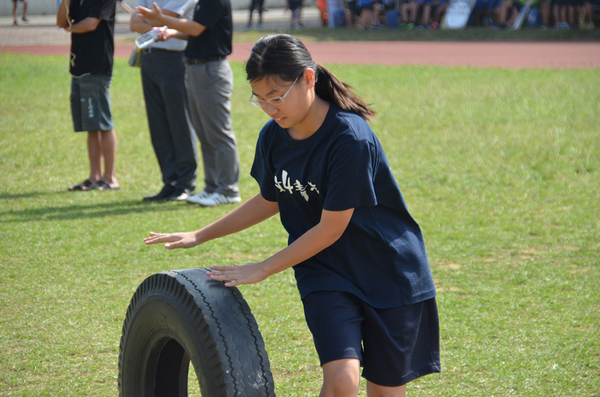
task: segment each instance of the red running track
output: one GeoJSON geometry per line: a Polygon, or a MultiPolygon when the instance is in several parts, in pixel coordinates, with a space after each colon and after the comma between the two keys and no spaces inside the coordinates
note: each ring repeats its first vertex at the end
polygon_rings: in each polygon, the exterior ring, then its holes
{"type": "MultiPolygon", "coordinates": [[[[526,68],[600,68],[600,43],[594,42],[320,42],[306,44],[316,63],[341,63],[402,65],[406,64],[456,66],[526,68]]],[[[5,51],[41,55],[68,55],[68,47],[57,45],[49,46],[10,46],[0,47],[0,52],[5,51]]],[[[243,61],[247,59],[253,43],[236,43],[229,60],[243,61]]],[[[115,51],[116,57],[128,57],[133,45],[117,45],[115,51]]]]}

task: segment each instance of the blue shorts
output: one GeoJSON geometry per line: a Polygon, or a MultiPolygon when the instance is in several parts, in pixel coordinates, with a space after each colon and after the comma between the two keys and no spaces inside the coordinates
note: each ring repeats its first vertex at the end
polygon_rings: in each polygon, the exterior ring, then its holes
{"type": "Polygon", "coordinates": [[[412,305],[388,309],[375,309],[350,293],[325,291],[311,293],[303,299],[306,321],[313,335],[314,342],[322,365],[332,361],[343,359],[359,359],[363,370],[362,376],[369,381],[380,386],[395,387],[403,385],[424,375],[440,372],[439,337],[439,323],[435,298],[412,305]]]}
{"type": "Polygon", "coordinates": [[[107,75],[86,75],[81,77],[77,77],[73,76],[71,86],[71,96],[70,98],[73,123],[75,132],[84,131],[90,132],[109,131],[115,128],[112,119],[110,100],[110,94],[109,90],[111,82],[111,76],[107,75]]]}

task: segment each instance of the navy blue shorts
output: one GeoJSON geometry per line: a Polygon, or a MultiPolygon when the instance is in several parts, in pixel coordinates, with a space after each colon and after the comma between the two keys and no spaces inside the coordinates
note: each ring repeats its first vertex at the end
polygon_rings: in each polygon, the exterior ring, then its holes
{"type": "Polygon", "coordinates": [[[309,328],[313,335],[314,343],[322,365],[332,361],[343,359],[359,359],[363,369],[362,376],[369,381],[380,386],[395,387],[403,385],[424,375],[440,372],[439,337],[439,325],[437,307],[435,298],[412,305],[388,309],[375,309],[350,293],[325,291],[311,293],[303,299],[306,320],[309,328]]]}

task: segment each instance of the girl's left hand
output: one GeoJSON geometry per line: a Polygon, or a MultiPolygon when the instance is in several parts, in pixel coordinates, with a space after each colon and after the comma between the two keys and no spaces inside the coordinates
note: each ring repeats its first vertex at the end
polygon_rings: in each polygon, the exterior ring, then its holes
{"type": "Polygon", "coordinates": [[[231,287],[243,284],[253,284],[262,281],[270,275],[264,270],[262,263],[248,263],[242,266],[235,264],[232,266],[211,266],[207,274],[212,280],[220,281],[224,281],[226,287],[231,287]]]}
{"type": "Polygon", "coordinates": [[[151,9],[141,6],[134,7],[136,12],[138,16],[145,19],[157,22],[157,23],[161,23],[161,19],[164,14],[163,14],[161,9],[156,2],[153,3],[154,8],[152,11],[151,9]]]}

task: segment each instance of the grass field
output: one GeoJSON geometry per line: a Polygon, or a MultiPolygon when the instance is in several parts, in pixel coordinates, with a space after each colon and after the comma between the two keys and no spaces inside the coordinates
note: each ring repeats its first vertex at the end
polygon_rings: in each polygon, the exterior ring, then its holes
{"type": "MultiPolygon", "coordinates": [[[[405,66],[399,67],[330,65],[333,72],[352,86],[379,112],[372,125],[383,144],[412,213],[422,226],[438,291],[443,372],[414,381],[408,388],[410,396],[600,396],[600,70],[519,70],[405,66]]],[[[122,58],[116,61],[112,90],[113,113],[119,138],[118,177],[123,189],[117,192],[67,192],[67,185],[83,180],[88,173],[84,134],[73,134],[70,120],[68,60],[63,57],[36,57],[1,53],[0,58],[0,234],[0,396],[116,396],[117,360],[121,328],[130,297],[146,276],[165,270],[244,262],[262,259],[286,245],[286,235],[275,218],[254,228],[192,250],[170,251],[141,243],[149,231],[182,231],[195,229],[228,212],[232,207],[205,209],[183,203],[146,204],[140,198],[161,188],[159,172],[149,140],[138,70],[128,67],[122,58]]],[[[240,287],[256,317],[268,350],[279,396],[316,396],[320,387],[320,372],[291,271],[285,271],[257,285],[240,287]]],[[[233,121],[239,144],[242,168],[241,191],[245,200],[258,191],[249,173],[258,131],[268,118],[246,101],[250,94],[241,63],[234,63],[233,121]]]]}

